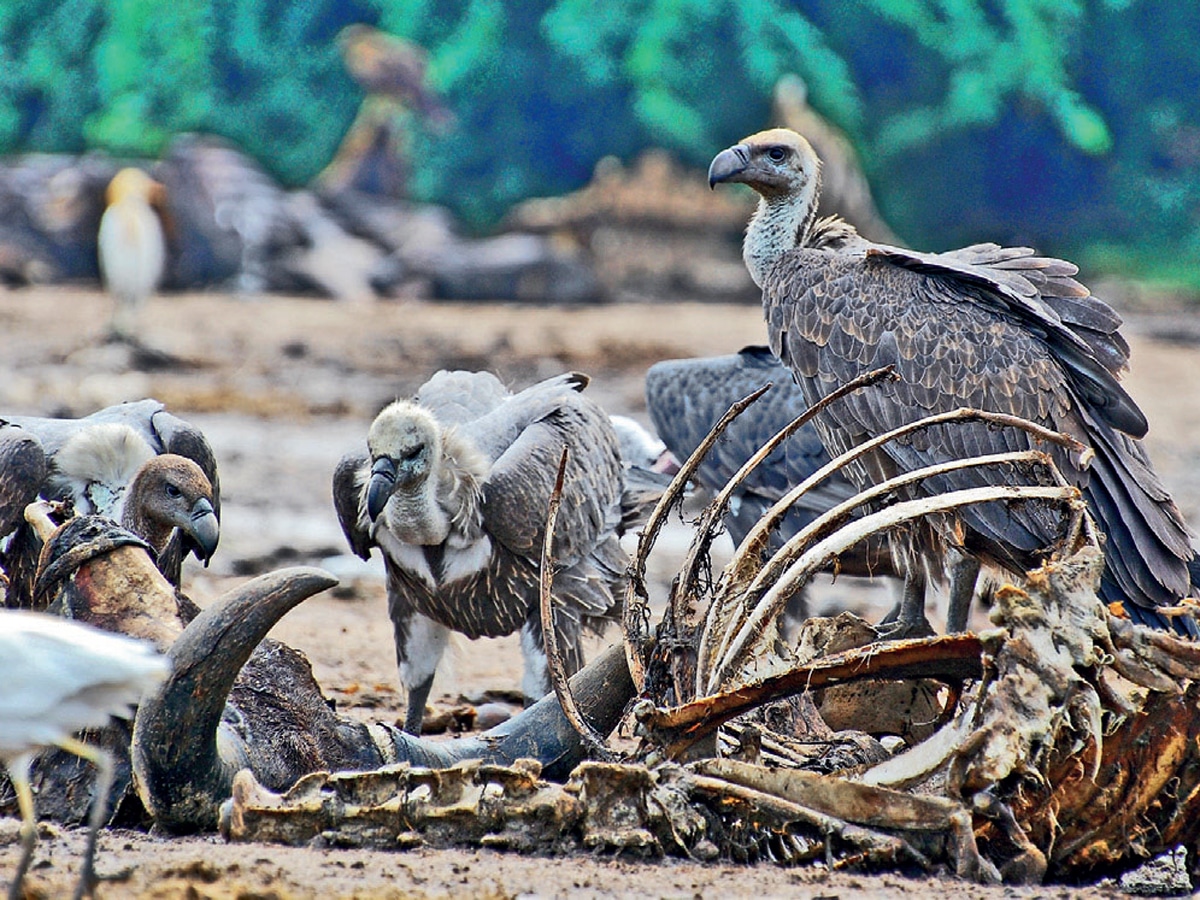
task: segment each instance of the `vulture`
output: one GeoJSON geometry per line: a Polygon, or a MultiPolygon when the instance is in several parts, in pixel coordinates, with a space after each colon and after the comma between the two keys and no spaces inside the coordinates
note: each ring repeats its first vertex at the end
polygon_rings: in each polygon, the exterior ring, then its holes
{"type": "Polygon", "coordinates": [[[383,555],[401,681],[408,694],[405,730],[418,735],[435,671],[452,630],[473,638],[519,633],[526,668],[521,689],[530,701],[550,690],[539,609],[540,564],[547,513],[563,449],[569,453],[554,538],[552,594],[558,635],[568,675],[582,667],[581,633],[585,626],[600,629],[619,614],[627,557],[618,543],[622,531],[640,512],[626,495],[618,441],[606,413],[580,393],[589,379],[579,373],[560,375],[513,394],[490,372],[441,371],[420,388],[414,400],[399,400],[382,410],[369,428],[365,450],[346,455],[338,464],[333,480],[334,506],[351,549],[365,560],[376,547],[383,555]]]}
{"type": "Polygon", "coordinates": [[[32,602],[32,579],[41,542],[23,520],[24,507],[38,497],[67,504],[74,515],[96,514],[112,518],[149,544],[166,578],[178,587],[183,558],[190,552],[206,563],[214,553],[219,535],[219,484],[213,452],[202,432],[166,411],[160,402],[150,399],[108,407],[78,420],[16,416],[0,418],[0,562],[7,576],[6,606],[27,608],[32,602]]]}
{"type": "Polygon", "coordinates": [[[166,261],[166,243],[162,223],[155,208],[163,203],[163,186],[139,169],[125,167],[114,176],[106,191],[106,208],[100,220],[98,236],[98,260],[103,283],[115,302],[109,332],[114,339],[133,340],[138,313],[147,298],[155,292],[163,275],[166,261]]]}
{"type": "MultiPolygon", "coordinates": [[[[730,406],[768,383],[771,388],[729,425],[705,457],[693,476],[697,484],[713,492],[720,490],[757,450],[808,408],[790,373],[766,347],[750,346],[734,354],[704,358],[664,360],[650,367],[645,378],[645,396],[652,423],[672,454],[683,460],[691,455],[730,406]]],[[[831,460],[812,423],[807,423],[778,447],[745,478],[731,500],[723,521],[735,545],[739,545],[759,519],[788,492],[831,460]]],[[[835,473],[794,502],[769,546],[772,552],[830,508],[852,497],[857,490],[841,473],[835,473]]],[[[838,572],[863,577],[895,574],[886,550],[876,543],[858,547],[838,561],[838,572]]],[[[789,617],[802,620],[806,615],[802,597],[789,607],[789,617]]]]}
{"type": "MultiPolygon", "coordinates": [[[[827,408],[814,422],[830,453],[839,453],[894,428],[935,413],[970,407],[1016,415],[1070,435],[1091,448],[1094,454],[1073,454],[1062,448],[1044,446],[1068,482],[1077,486],[1106,541],[1106,565],[1099,594],[1106,603],[1120,603],[1133,620],[1168,628],[1162,607],[1173,607],[1190,594],[1196,561],[1188,528],[1140,443],[1148,428],[1146,418],[1118,380],[1130,357],[1117,314],[1074,279],[1078,267],[1027,248],[980,244],[942,253],[923,253],[870,242],[837,217],[818,218],[821,164],[809,143],[794,131],[775,128],[752,136],[718,154],[710,164],[709,183],[746,183],[760,198],[745,235],[742,256],[762,295],[771,349],[791,371],[810,405],[863,372],[890,365],[899,378],[855,393],[827,408]]],[[[895,635],[929,632],[924,613],[925,564],[937,563],[949,545],[1012,571],[1023,571],[1045,559],[1061,530],[1063,511],[1045,504],[995,502],[964,508],[956,519],[890,536],[892,551],[907,583],[895,635]]],[[[1035,442],[1026,432],[977,422],[936,426],[868,454],[848,473],[862,486],[927,465],[985,454],[1029,449],[1035,442]]],[[[936,492],[1008,483],[1037,473],[974,467],[927,480],[913,492],[936,492]]],[[[1197,635],[1196,622],[1187,616],[1174,619],[1175,629],[1197,635]]]]}

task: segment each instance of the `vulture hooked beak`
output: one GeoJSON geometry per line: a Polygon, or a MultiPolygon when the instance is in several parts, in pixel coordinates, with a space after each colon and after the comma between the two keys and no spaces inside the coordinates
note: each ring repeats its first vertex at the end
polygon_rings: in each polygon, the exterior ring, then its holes
{"type": "Polygon", "coordinates": [[[395,486],[397,470],[395,461],[388,457],[381,457],[373,462],[367,493],[367,509],[370,520],[375,521],[390,497],[395,486]]]}
{"type": "Polygon", "coordinates": [[[191,508],[187,530],[200,551],[198,555],[202,558],[206,565],[215,552],[219,539],[219,523],[212,503],[206,498],[201,497],[197,499],[191,508]]]}
{"type": "Polygon", "coordinates": [[[708,178],[711,189],[715,189],[715,184],[733,181],[740,181],[739,176],[748,168],[750,161],[750,150],[745,144],[738,144],[720,152],[713,160],[709,169],[708,178]]]}

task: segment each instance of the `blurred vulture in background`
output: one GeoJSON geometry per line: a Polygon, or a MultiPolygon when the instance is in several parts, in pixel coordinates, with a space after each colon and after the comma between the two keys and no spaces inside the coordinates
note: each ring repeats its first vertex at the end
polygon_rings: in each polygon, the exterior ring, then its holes
{"type": "Polygon", "coordinates": [[[157,400],[146,400],[109,407],[77,420],[16,416],[0,418],[0,560],[7,580],[6,607],[36,607],[32,582],[41,541],[23,519],[25,506],[39,497],[65,504],[65,515],[99,515],[112,518],[147,543],[167,579],[178,587],[183,559],[189,551],[206,563],[215,551],[219,536],[219,486],[215,458],[202,432],[171,414],[157,400]]]}
{"type": "Polygon", "coordinates": [[[139,169],[125,167],[111,180],[106,192],[106,208],[100,221],[98,236],[98,259],[103,284],[115,303],[109,329],[110,337],[125,341],[135,341],[138,315],[146,300],[156,291],[163,276],[166,260],[166,243],[159,213],[164,201],[163,186],[139,169]]]}
{"type": "Polygon", "coordinates": [[[818,212],[819,216],[838,215],[856,228],[859,233],[871,240],[892,244],[901,243],[877,210],[870,187],[857,154],[849,138],[809,105],[807,84],[798,74],[787,74],[780,78],[774,89],[772,120],[774,124],[795,131],[806,138],[822,161],[822,190],[818,212]]]}
{"type": "Polygon", "coordinates": [[[348,189],[395,199],[405,199],[407,175],[405,136],[399,118],[409,111],[437,128],[446,128],[454,119],[438,95],[426,85],[427,54],[423,48],[411,42],[364,24],[354,24],[339,32],[338,42],[347,71],[367,95],[357,116],[347,133],[334,159],[318,178],[323,189],[332,194],[348,189]]]}
{"type": "Polygon", "coordinates": [[[583,666],[581,639],[584,627],[601,628],[618,614],[627,558],[618,541],[623,530],[643,509],[625,494],[623,467],[616,435],[605,412],[580,393],[589,379],[576,373],[554,377],[512,395],[492,374],[442,371],[423,384],[413,401],[397,401],[383,410],[370,427],[365,451],[344,456],[334,474],[333,493],[339,519],[352,550],[365,559],[377,546],[386,564],[390,614],[394,627],[401,682],[409,694],[405,730],[418,734],[435,671],[452,630],[474,638],[519,632],[526,667],[521,689],[530,701],[550,690],[539,609],[540,562],[547,512],[563,449],[568,455],[560,509],[554,536],[552,590],[558,635],[569,675],[583,666]]]}
{"type": "MultiPolygon", "coordinates": [[[[773,129],[749,137],[716,155],[710,167],[709,183],[746,183],[761,196],[744,241],[743,257],[761,291],[771,347],[795,377],[810,404],[868,370],[892,365],[898,378],[858,391],[829,406],[814,420],[827,448],[839,453],[896,428],[933,414],[968,407],[1018,416],[1073,437],[1093,451],[1092,457],[1036,441],[1028,432],[979,421],[939,425],[875,449],[847,472],[862,486],[932,465],[976,456],[1040,448],[1050,455],[1066,481],[1079,487],[1105,541],[1106,566],[1098,594],[1105,603],[1121,603],[1133,620],[1165,627],[1161,608],[1177,608],[1192,591],[1196,557],[1184,519],[1154,470],[1140,441],[1149,427],[1144,415],[1117,379],[1128,366],[1129,346],[1119,331],[1120,317],[1073,278],[1078,267],[1063,260],[1039,257],[1031,249],[982,244],[934,255],[867,242],[842,220],[817,218],[822,168],[811,144],[791,130],[773,129]]],[[[928,632],[923,591],[926,564],[939,567],[948,547],[960,546],[975,557],[1020,573],[1038,565],[1053,549],[1067,522],[1061,504],[988,502],[963,508],[955,514],[890,537],[907,585],[896,634],[928,632]]],[[[912,495],[1017,483],[1053,483],[1045,469],[1016,463],[957,469],[908,488],[912,495]]],[[[1200,635],[1193,618],[1176,618],[1177,629],[1200,635]]]]}

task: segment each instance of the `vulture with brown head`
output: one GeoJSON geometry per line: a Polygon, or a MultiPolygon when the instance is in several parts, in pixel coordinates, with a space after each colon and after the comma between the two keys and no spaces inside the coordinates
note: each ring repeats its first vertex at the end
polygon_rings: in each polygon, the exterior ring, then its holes
{"type": "Polygon", "coordinates": [[[178,587],[182,561],[189,552],[207,563],[219,539],[219,486],[214,455],[201,431],[169,413],[154,399],[109,407],[79,419],[5,417],[0,432],[0,559],[7,578],[6,606],[27,608],[33,605],[32,580],[41,541],[22,519],[25,505],[39,497],[64,504],[72,515],[101,515],[120,523],[148,544],[168,580],[178,587]]]}
{"type": "MultiPolygon", "coordinates": [[[[930,414],[968,407],[1015,415],[1073,437],[1095,451],[1091,458],[1043,445],[1067,480],[1081,489],[1092,517],[1107,536],[1106,563],[1100,594],[1105,603],[1121,602],[1133,620],[1167,626],[1159,608],[1172,607],[1190,594],[1196,555],[1182,516],[1154,471],[1140,440],[1149,428],[1143,414],[1118,380],[1130,356],[1116,313],[1073,278],[1078,268],[1066,261],[1037,256],[1032,249],[980,244],[938,254],[910,251],[865,240],[838,218],[819,219],[820,160],[804,138],[784,128],[757,133],[714,157],[709,183],[747,183],[760,197],[746,234],[742,256],[762,293],[771,349],[790,368],[810,404],[868,370],[892,365],[899,378],[853,394],[825,409],[814,421],[829,451],[838,453],[930,414]]],[[[907,582],[898,633],[928,631],[923,605],[924,564],[960,541],[969,552],[1014,572],[1032,568],[1049,553],[1062,530],[1062,509],[1034,502],[1015,505],[994,502],[963,508],[956,521],[892,538],[893,551],[907,582]]],[[[867,454],[849,473],[861,486],[947,460],[1032,448],[1033,440],[1026,432],[976,422],[935,426],[867,454]]],[[[928,479],[913,491],[924,493],[1001,484],[1038,476],[1009,466],[963,469],[928,479]]],[[[1173,620],[1177,630],[1200,633],[1190,616],[1173,620]]]]}
{"type": "Polygon", "coordinates": [[[338,516],[352,550],[365,559],[375,547],[383,553],[401,682],[408,692],[406,730],[418,734],[433,677],[451,630],[474,638],[519,632],[526,667],[521,689],[531,701],[550,690],[538,602],[545,522],[562,452],[569,452],[553,547],[554,571],[552,587],[558,634],[569,675],[582,666],[581,636],[585,627],[601,628],[618,614],[627,557],[618,543],[623,528],[635,514],[624,491],[624,474],[616,436],[605,412],[580,393],[588,379],[577,373],[552,378],[512,395],[491,373],[439,372],[422,386],[414,401],[398,401],[383,409],[369,429],[365,451],[346,455],[336,468],[333,489],[338,516]]]}

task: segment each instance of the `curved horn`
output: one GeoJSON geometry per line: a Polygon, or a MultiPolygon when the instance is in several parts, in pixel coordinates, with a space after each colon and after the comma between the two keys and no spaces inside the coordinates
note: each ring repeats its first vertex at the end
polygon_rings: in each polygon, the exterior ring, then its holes
{"type": "Polygon", "coordinates": [[[262,575],[223,595],[188,625],[169,652],[173,673],[156,692],[143,698],[136,717],[132,745],[132,764],[139,797],[160,826],[177,832],[216,827],[216,807],[229,793],[237,766],[218,749],[217,732],[227,697],[239,672],[261,640],[284,614],[307,598],[336,584],[338,579],[318,568],[292,567],[262,575]]]}
{"type": "MultiPolygon", "coordinates": [[[[551,692],[536,703],[508,721],[474,738],[437,742],[418,738],[390,726],[383,726],[393,746],[381,748],[376,737],[376,748],[383,758],[381,762],[410,762],[416,765],[446,767],[470,759],[480,759],[488,763],[511,764],[521,758],[536,758],[543,764],[543,777],[563,782],[587,754],[586,746],[562,709],[555,694],[551,692]]],[[[625,706],[635,693],[622,644],[614,644],[568,680],[583,717],[597,733],[607,736],[617,726],[625,706]]]]}

